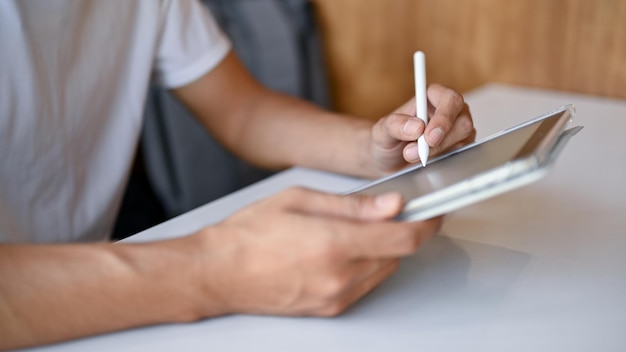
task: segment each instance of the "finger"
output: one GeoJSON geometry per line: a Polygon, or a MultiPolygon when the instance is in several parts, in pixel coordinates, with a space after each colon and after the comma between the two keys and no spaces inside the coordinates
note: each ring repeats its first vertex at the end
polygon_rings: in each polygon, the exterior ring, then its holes
{"type": "Polygon", "coordinates": [[[383,259],[361,259],[350,262],[346,267],[344,275],[349,278],[344,290],[343,289],[342,295],[365,280],[393,262],[397,262],[398,258],[385,258],[383,259]]]}
{"type": "Polygon", "coordinates": [[[301,188],[295,188],[284,193],[287,197],[286,206],[292,210],[300,213],[327,216],[335,219],[326,218],[324,222],[318,222],[321,230],[334,232],[343,252],[344,250],[350,258],[394,258],[411,254],[427,239],[436,233],[440,228],[442,221],[441,217],[419,222],[371,221],[364,223],[360,221],[345,221],[345,219],[354,220],[374,220],[389,219],[399,213],[402,208],[402,197],[397,193],[389,193],[375,197],[358,195],[348,196],[341,196],[322,193],[301,188]]]}
{"type": "Polygon", "coordinates": [[[414,222],[376,222],[365,224],[361,224],[355,223],[345,224],[337,229],[342,246],[351,258],[355,259],[374,258],[397,258],[413,254],[423,243],[438,232],[442,223],[442,218],[438,217],[426,221],[414,222]]]}
{"type": "Polygon", "coordinates": [[[323,316],[335,316],[343,312],[350,306],[377,287],[385,280],[391,276],[397,269],[399,264],[397,260],[388,262],[370,275],[366,276],[363,280],[352,287],[342,296],[336,300],[331,302],[328,306],[322,309],[319,314],[323,316]]]}
{"type": "MultiPolygon", "coordinates": [[[[403,156],[405,160],[409,163],[416,163],[420,161],[418,145],[416,142],[411,142],[406,145],[403,150],[403,156]]],[[[433,152],[433,156],[435,154],[434,150],[433,152]]]]}
{"type": "Polygon", "coordinates": [[[423,133],[425,125],[422,120],[418,119],[414,116],[394,113],[387,116],[378,121],[373,130],[373,140],[376,145],[384,149],[389,149],[397,146],[399,141],[415,141],[423,133]]]}
{"type": "Polygon", "coordinates": [[[460,144],[464,145],[471,142],[475,139],[476,132],[468,106],[464,103],[464,108],[457,118],[450,131],[446,135],[444,139],[437,147],[431,148],[432,155],[445,151],[450,150],[455,146],[460,144]]]}
{"type": "Polygon", "coordinates": [[[313,308],[318,309],[329,303],[335,302],[341,297],[367,279],[384,268],[390,265],[390,263],[398,261],[396,258],[390,259],[373,259],[350,261],[345,263],[342,268],[337,270],[331,275],[325,277],[323,281],[319,282],[314,286],[316,291],[315,295],[324,299],[320,306],[313,308]]]}
{"type": "Polygon", "coordinates": [[[457,118],[464,108],[465,104],[462,95],[453,90],[437,84],[430,85],[427,92],[429,101],[435,109],[433,116],[430,119],[425,131],[427,143],[432,147],[437,147],[443,141],[445,137],[451,130],[457,118]]]}
{"type": "Polygon", "coordinates": [[[302,188],[293,188],[285,192],[285,196],[288,208],[302,213],[359,220],[368,220],[370,221],[394,218],[403,208],[403,200],[400,193],[394,192],[374,196],[364,195],[350,195],[344,196],[340,195],[328,194],[302,188]]]}

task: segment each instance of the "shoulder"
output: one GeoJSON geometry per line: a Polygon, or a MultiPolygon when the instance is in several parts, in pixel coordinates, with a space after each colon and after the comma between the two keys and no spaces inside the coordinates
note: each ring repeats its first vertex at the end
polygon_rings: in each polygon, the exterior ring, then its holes
{"type": "Polygon", "coordinates": [[[218,65],[225,57],[231,48],[231,44],[207,8],[196,0],[172,0],[161,3],[161,29],[156,56],[156,69],[157,77],[162,84],[169,88],[175,88],[186,84],[200,77],[218,65]]]}

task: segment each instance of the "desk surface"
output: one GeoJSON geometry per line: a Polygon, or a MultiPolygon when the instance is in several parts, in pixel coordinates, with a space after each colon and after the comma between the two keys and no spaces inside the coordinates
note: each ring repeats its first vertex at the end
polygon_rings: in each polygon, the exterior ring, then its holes
{"type": "MultiPolygon", "coordinates": [[[[478,129],[480,138],[568,103],[574,103],[578,109],[574,121],[586,127],[567,146],[553,170],[543,179],[531,185],[471,206],[449,215],[440,235],[429,242],[414,255],[404,260],[398,272],[378,289],[341,316],[332,319],[231,316],[190,324],[157,326],[94,337],[39,349],[48,351],[179,350],[246,351],[382,351],[626,351],[626,149],[626,101],[489,84],[466,95],[478,129]]],[[[145,241],[181,235],[222,219],[241,206],[295,184],[335,192],[343,191],[361,184],[361,180],[316,171],[294,168],[132,237],[129,241],[145,241]]]]}

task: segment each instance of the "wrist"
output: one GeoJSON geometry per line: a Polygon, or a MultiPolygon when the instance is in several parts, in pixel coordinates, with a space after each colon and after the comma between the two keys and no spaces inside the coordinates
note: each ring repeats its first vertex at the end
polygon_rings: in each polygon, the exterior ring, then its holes
{"type": "Polygon", "coordinates": [[[232,278],[227,274],[232,271],[228,267],[230,259],[234,256],[232,244],[221,241],[228,236],[219,231],[217,226],[208,226],[189,236],[185,237],[189,262],[183,270],[187,271],[187,277],[194,290],[194,296],[197,300],[193,307],[193,314],[201,318],[214,317],[232,313],[233,309],[230,303],[228,279],[232,278]]]}
{"type": "Polygon", "coordinates": [[[225,310],[217,299],[218,295],[213,289],[208,287],[212,277],[212,268],[206,263],[211,254],[206,238],[197,234],[180,238],[169,240],[137,245],[123,246],[123,251],[129,250],[124,256],[135,274],[135,285],[139,299],[146,310],[153,311],[153,323],[181,323],[194,321],[205,318],[225,314],[225,310]]]}
{"type": "Polygon", "coordinates": [[[375,159],[372,152],[373,142],[372,130],[374,125],[374,121],[360,118],[356,118],[353,127],[354,134],[357,142],[353,144],[356,149],[353,154],[356,168],[351,173],[358,177],[373,178],[381,177],[382,173],[378,170],[375,159]]]}

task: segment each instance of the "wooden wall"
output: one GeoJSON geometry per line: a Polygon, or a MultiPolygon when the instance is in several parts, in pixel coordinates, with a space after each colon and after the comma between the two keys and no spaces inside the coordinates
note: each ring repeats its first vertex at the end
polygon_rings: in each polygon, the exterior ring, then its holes
{"type": "Polygon", "coordinates": [[[413,95],[412,66],[412,53],[418,49],[426,52],[428,81],[442,83],[463,92],[490,81],[502,82],[608,96],[626,98],[626,0],[313,0],[322,32],[330,73],[335,107],[340,111],[373,118],[384,115],[413,95]]]}

